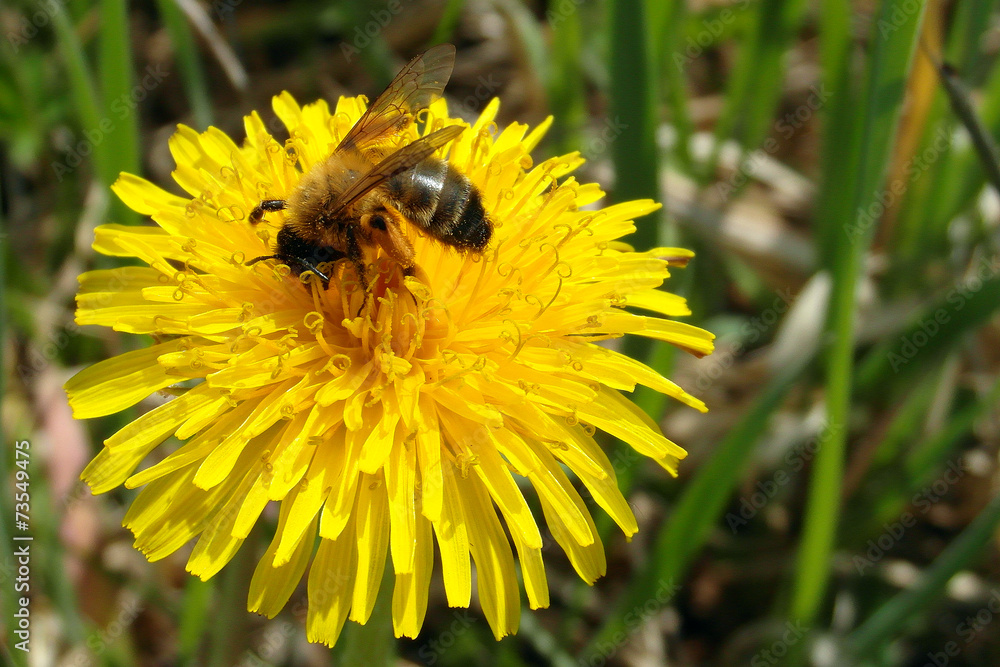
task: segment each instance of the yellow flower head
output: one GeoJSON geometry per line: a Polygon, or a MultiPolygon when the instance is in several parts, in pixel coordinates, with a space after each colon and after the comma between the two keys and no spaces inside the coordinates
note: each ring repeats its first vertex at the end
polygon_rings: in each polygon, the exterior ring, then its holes
{"type": "Polygon", "coordinates": [[[644,364],[595,343],[629,333],[665,341],[698,355],[712,351],[711,333],[631,308],[670,317],[690,314],[683,298],[655,289],[692,254],[672,247],[637,253],[618,239],[634,230],[633,220],[659,208],[649,200],[584,211],[604,194],[595,184],[581,185],[568,175],[584,161],[576,152],[532,165],[530,154],[552,119],[533,131],[518,123],[497,132],[495,99],[472,127],[448,115],[443,98],[429,106],[424,129],[410,128],[404,142],[451,124],[468,128],[437,153],[477,185],[493,225],[493,239],[483,253],[463,253],[409,230],[420,272],[410,277],[384,256],[369,271],[369,296],[360,291],[348,261],[339,262],[328,290],[308,271],[300,276],[275,260],[246,264],[271,252],[285,213],[270,213],[260,225],[250,225],[247,214],[263,199],[288,195],[305,172],[328,155],[365,110],[364,98],[341,98],[333,114],[322,100],[302,108],[285,92],[272,102],[291,137],[283,146],[270,135],[256,112],[245,119],[247,139],[241,148],[215,127],[202,134],[182,126],[170,141],[177,182],[191,197],[175,196],[134,175],[123,174],[112,189],[133,210],[152,218],[157,227],[100,226],[94,247],[103,254],[140,259],[145,265],[82,274],[76,321],[155,337],[157,344],[95,364],[76,375],[65,386],[76,418],[117,413],[163,389],[178,394],[112,435],[81,476],[96,492],[144,486],[123,521],[148,560],[161,559],[198,537],[186,569],[207,580],[232,558],[270,500],[280,502],[277,530],[250,583],[248,608],[272,618],[285,605],[308,568],[307,634],[311,641],[334,644],[347,617],[364,624],[372,611],[388,553],[395,573],[392,613],[396,635],[417,636],[425,614],[436,538],[449,605],[466,607],[471,599],[470,555],[476,563],[479,601],[497,639],[517,630],[520,605],[514,558],[501,516],[517,551],[528,601],[533,609],[549,604],[540,531],[523,491],[531,485],[548,529],[588,584],[605,573],[605,556],[588,507],[564,470],[568,469],[629,537],[637,531],[636,520],[617,486],[615,472],[594,437],[596,428],[621,439],[674,474],[684,452],[620,392],[641,383],[703,411],[704,405],[644,364]],[[185,443],[154,465],[133,473],[151,451],[172,436],[185,443]]]}

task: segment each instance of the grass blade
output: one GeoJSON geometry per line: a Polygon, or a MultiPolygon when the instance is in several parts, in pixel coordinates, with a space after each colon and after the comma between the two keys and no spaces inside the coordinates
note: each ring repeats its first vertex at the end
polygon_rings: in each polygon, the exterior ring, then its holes
{"type": "Polygon", "coordinates": [[[688,96],[684,74],[686,66],[690,63],[690,56],[682,51],[680,43],[687,17],[687,3],[683,0],[667,0],[663,2],[651,1],[649,5],[650,25],[658,29],[657,38],[653,42],[659,49],[656,59],[665,88],[665,93],[673,126],[676,132],[675,152],[681,167],[688,173],[694,172],[690,149],[690,138],[694,131],[688,107],[688,96]]]}
{"type": "MultiPolygon", "coordinates": [[[[67,70],[69,90],[81,129],[99,128],[101,119],[99,97],[88,66],[85,53],[74,28],[61,3],[53,3],[52,8],[53,27],[56,34],[57,45],[67,70]]],[[[93,147],[93,160],[97,177],[106,185],[110,185],[116,177],[109,155],[109,146],[104,142],[93,147]]]]}
{"type": "Polygon", "coordinates": [[[873,230],[860,214],[878,201],[878,193],[887,171],[907,74],[923,13],[923,4],[914,12],[907,12],[903,0],[888,0],[882,4],[878,21],[885,21],[898,14],[904,20],[888,23],[899,27],[889,32],[879,30],[879,23],[875,23],[864,104],[857,106],[860,117],[855,129],[862,134],[856,163],[847,166],[854,179],[851,210],[859,212],[854,224],[837,237],[833,254],[833,287],[827,331],[832,343],[827,355],[826,376],[827,421],[832,427],[826,430],[816,457],[807,501],[802,539],[797,561],[790,617],[806,626],[812,626],[825,596],[829,574],[829,564],[839,520],[842,481],[853,373],[855,297],[861,263],[870,242],[873,230]]]}
{"type": "Polygon", "coordinates": [[[178,663],[187,667],[195,667],[199,661],[199,652],[206,624],[211,622],[209,617],[215,589],[215,584],[211,582],[204,582],[196,577],[190,577],[185,584],[181,608],[182,608],[178,631],[178,663]]]}
{"type": "Polygon", "coordinates": [[[99,69],[105,117],[118,119],[117,126],[105,140],[110,144],[116,170],[138,173],[140,167],[140,158],[138,148],[138,119],[133,95],[134,77],[134,66],[129,37],[130,33],[126,2],[122,0],[101,0],[101,24],[99,69]]]}
{"type": "MultiPolygon", "coordinates": [[[[609,142],[616,179],[609,198],[616,202],[647,198],[659,200],[659,154],[656,142],[656,88],[645,0],[610,0],[609,120],[619,131],[609,142]]],[[[653,247],[666,235],[661,211],[636,221],[636,232],[622,239],[640,251],[653,247]]],[[[650,365],[661,373],[667,370],[651,358],[657,348],[647,339],[631,337],[625,341],[625,352],[634,358],[651,360],[650,365]]],[[[653,392],[637,389],[634,399],[654,420],[659,418],[664,401],[653,392]]],[[[637,461],[631,461],[619,479],[623,493],[628,493],[637,461]]],[[[673,351],[661,351],[665,358],[658,361],[670,363],[673,351]]],[[[627,449],[622,443],[617,443],[620,452],[627,449]]]]}
{"type": "MultiPolygon", "coordinates": [[[[107,146],[109,161],[108,169],[116,179],[119,172],[140,173],[141,165],[136,92],[143,89],[134,87],[134,67],[129,36],[130,34],[126,0],[101,0],[100,7],[101,22],[99,67],[104,116],[101,122],[109,122],[112,126],[105,134],[103,141],[107,146]]],[[[116,198],[112,202],[112,216],[116,221],[127,224],[138,222],[138,216],[116,198]]],[[[91,126],[91,130],[97,130],[100,126],[91,126]]]]}
{"type": "MultiPolygon", "coordinates": [[[[982,169],[975,151],[970,148],[954,148],[941,161],[940,173],[944,175],[936,185],[935,193],[924,213],[926,220],[922,222],[922,228],[930,230],[936,234],[923,242],[927,245],[937,248],[939,239],[945,238],[948,222],[973,202],[983,183],[982,169]]],[[[984,83],[980,95],[981,100],[977,115],[983,125],[996,142],[1000,137],[1000,68],[994,67],[984,83]]]]}
{"type": "MultiPolygon", "coordinates": [[[[583,144],[581,132],[587,120],[584,84],[584,74],[581,62],[582,32],[579,7],[560,5],[549,12],[549,25],[552,32],[552,63],[546,83],[550,111],[556,120],[549,134],[556,155],[580,149],[583,144]]],[[[584,151],[584,158],[597,157],[589,154],[597,151],[584,151]]]]}
{"type": "Polygon", "coordinates": [[[431,41],[432,44],[438,44],[451,41],[463,9],[465,4],[465,0],[447,0],[444,11],[435,31],[431,41]]]}
{"type": "Polygon", "coordinates": [[[395,576],[391,563],[387,562],[375,604],[370,617],[365,624],[350,622],[344,625],[343,636],[336,649],[341,659],[335,664],[352,665],[369,665],[373,667],[391,667],[396,664],[396,643],[393,637],[392,606],[392,598],[395,576]]]}
{"type": "MultiPolygon", "coordinates": [[[[854,500],[849,518],[843,523],[850,526],[849,531],[845,528],[842,532],[850,545],[859,545],[867,538],[884,529],[884,525],[900,516],[914,500],[914,494],[922,487],[931,483],[950,457],[954,458],[961,449],[962,441],[971,434],[976,423],[992,410],[1000,399],[1000,381],[986,394],[959,407],[942,427],[921,437],[910,431],[908,440],[909,446],[905,456],[896,457],[891,466],[883,466],[872,478],[869,485],[876,493],[854,500]]],[[[921,386],[915,393],[922,399],[925,392],[921,386]]],[[[912,404],[924,404],[924,400],[911,400],[912,404]]],[[[891,437],[888,432],[885,441],[891,437]]]]}
{"type": "Polygon", "coordinates": [[[910,481],[910,491],[932,480],[934,473],[950,453],[958,451],[957,446],[960,440],[972,432],[975,423],[995,407],[1000,399],[1000,381],[998,381],[984,397],[959,409],[943,427],[920,442],[913,448],[905,464],[905,471],[910,481]]]}
{"type": "Polygon", "coordinates": [[[599,647],[612,642],[612,638],[627,630],[626,615],[637,605],[642,605],[663,581],[674,584],[680,581],[694,557],[701,549],[721,516],[759,438],[767,427],[771,416],[812,359],[811,354],[788,367],[771,381],[737,425],[730,431],[710,458],[687,485],[671,517],[659,532],[646,572],[633,577],[629,589],[599,631],[595,633],[581,657],[587,659],[600,653],[599,647]]]}
{"type": "MultiPolygon", "coordinates": [[[[656,144],[655,87],[648,40],[648,26],[646,22],[646,8],[644,0],[612,0],[610,4],[610,120],[621,129],[621,133],[610,143],[615,171],[615,183],[611,196],[615,202],[646,198],[659,199],[659,162],[656,144]]],[[[641,251],[657,244],[659,215],[655,214],[637,222],[637,231],[625,240],[641,251]]]]}
{"type": "Polygon", "coordinates": [[[953,28],[946,59],[950,62],[955,64],[963,71],[972,66],[978,55],[977,51],[980,47],[984,35],[990,31],[993,22],[991,16],[997,7],[998,0],[967,0],[954,6],[953,28]]]}
{"type": "Polygon", "coordinates": [[[175,56],[187,94],[196,129],[203,131],[213,123],[212,105],[198,50],[189,25],[184,14],[174,0],[158,0],[157,5],[173,46],[175,56]]]}
{"type": "Polygon", "coordinates": [[[824,265],[832,269],[834,262],[832,249],[837,247],[843,235],[842,225],[852,214],[850,199],[844,195],[853,185],[850,181],[850,171],[843,166],[855,163],[860,149],[860,133],[853,129],[857,93],[851,66],[851,52],[852,46],[850,5],[839,0],[824,0],[822,4],[821,45],[822,83],[831,93],[830,103],[825,109],[822,160],[821,166],[825,185],[820,192],[816,208],[816,223],[817,253],[824,265]]]}
{"type": "Polygon", "coordinates": [[[975,268],[975,274],[965,281],[957,285],[921,312],[899,335],[888,338],[871,350],[858,368],[857,390],[861,396],[870,396],[883,391],[888,383],[909,383],[962,342],[967,334],[985,324],[1000,308],[1000,276],[984,277],[996,273],[996,261],[983,257],[975,268]]]}
{"type": "Polygon", "coordinates": [[[725,99],[725,107],[715,129],[716,143],[706,170],[710,176],[716,172],[721,145],[728,138],[735,138],[747,150],[757,147],[765,138],[782,90],[784,57],[802,19],[806,5],[805,0],[762,0],[758,7],[752,32],[735,68],[725,99]]]}
{"type": "Polygon", "coordinates": [[[871,654],[878,646],[888,641],[903,629],[906,623],[917,614],[925,610],[941,593],[950,579],[960,570],[966,567],[992,541],[994,533],[1000,525],[1000,496],[996,496],[934,562],[915,585],[901,592],[891,599],[850,635],[849,645],[854,655],[861,658],[871,654]]]}

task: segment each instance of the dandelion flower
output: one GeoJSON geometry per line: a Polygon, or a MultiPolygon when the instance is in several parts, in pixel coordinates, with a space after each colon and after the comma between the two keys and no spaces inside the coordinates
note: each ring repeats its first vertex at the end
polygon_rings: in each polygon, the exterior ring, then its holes
{"type": "Polygon", "coordinates": [[[568,175],[584,161],[576,152],[533,164],[529,155],[552,120],[531,131],[517,122],[498,132],[495,99],[471,127],[449,115],[443,98],[428,107],[425,128],[410,127],[403,142],[451,124],[467,129],[437,153],[478,186],[495,231],[483,253],[463,253],[412,232],[419,275],[408,276],[386,257],[375,263],[366,297],[346,260],[327,289],[307,271],[301,277],[275,260],[247,266],[248,260],[269,253],[285,213],[271,213],[261,225],[249,225],[248,214],[260,200],[290,193],[304,172],[326,157],[366,108],[364,98],[340,98],[333,113],[324,101],[302,107],[286,92],[272,102],[290,137],[283,145],[273,138],[256,112],[245,119],[246,140],[241,147],[215,127],[201,134],[182,125],[168,144],[177,164],[174,178],[190,197],[175,196],[134,175],[122,174],[112,189],[132,209],[153,219],[155,227],[100,226],[94,248],[105,255],[138,259],[144,264],[82,274],[76,322],[153,336],[156,344],[94,364],[65,385],[77,419],[117,413],[162,390],[176,395],[112,435],[81,476],[96,493],[143,486],[123,521],[150,562],[166,557],[197,537],[186,569],[206,581],[233,557],[270,501],[281,503],[275,533],[250,582],[248,609],[272,618],[282,609],[308,570],[306,627],[309,640],[334,645],[347,618],[365,624],[373,609],[388,555],[395,575],[391,611],[396,636],[417,636],[426,611],[436,541],[448,605],[470,606],[474,561],[480,605],[497,639],[516,631],[521,611],[512,540],[531,608],[545,607],[550,600],[541,555],[543,541],[531,501],[581,577],[590,584],[605,573],[605,554],[588,508],[570,477],[631,537],[638,527],[594,431],[617,437],[673,474],[685,450],[664,437],[655,423],[621,393],[643,384],[704,412],[704,405],[648,366],[596,343],[629,334],[665,341],[700,356],[712,350],[712,334],[668,318],[690,314],[684,299],[656,288],[692,254],[676,247],[637,252],[619,240],[660,205],[645,199],[587,211],[604,193],[568,175]],[[152,451],[172,436],[183,445],[136,473],[152,451]]]}

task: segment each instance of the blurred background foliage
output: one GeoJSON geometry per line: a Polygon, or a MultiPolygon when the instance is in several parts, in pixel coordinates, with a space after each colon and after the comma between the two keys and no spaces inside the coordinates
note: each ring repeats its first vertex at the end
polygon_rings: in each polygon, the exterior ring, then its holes
{"type": "MultiPolygon", "coordinates": [[[[0,543],[11,544],[13,440],[32,442],[33,665],[330,665],[331,650],[305,643],[302,621],[288,609],[271,622],[244,612],[249,569],[270,540],[266,522],[218,577],[204,584],[183,573],[184,553],[147,565],[119,524],[132,490],[94,499],[76,477],[105,436],[134,414],[75,423],[60,386],[79,367],[149,341],[74,326],[71,318],[78,273],[109,262],[89,250],[94,226],[106,221],[146,224],[111,198],[108,186],[123,169],[171,187],[167,139],[178,122],[242,136],[242,116],[257,108],[271,124],[270,97],[287,88],[301,101],[380,91],[407,58],[442,40],[458,45],[457,67],[446,94],[460,116],[474,117],[494,95],[501,97],[500,123],[557,118],[537,158],[578,149],[588,160],[581,177],[602,183],[612,201],[651,196],[665,203],[663,212],[640,222],[634,245],[676,244],[694,248],[699,256],[666,287],[689,298],[694,322],[719,334],[716,354],[698,361],[656,346],[631,349],[706,401],[712,412],[704,416],[644,392],[634,397],[690,454],[677,481],[609,439],[613,462],[641,526],[630,544],[601,515],[610,573],[591,588],[581,583],[551,538],[545,547],[552,607],[523,615],[521,632],[497,644],[478,610],[449,610],[436,574],[425,628],[417,640],[388,641],[377,626],[351,625],[331,658],[340,664],[657,665],[1000,665],[1000,564],[996,542],[1000,377],[1000,181],[992,139],[1000,138],[1000,4],[995,0],[362,0],[267,2],[252,0],[12,0],[0,5],[0,169],[3,444],[0,543]]],[[[5,652],[11,644],[11,549],[0,555],[5,652]]]]}

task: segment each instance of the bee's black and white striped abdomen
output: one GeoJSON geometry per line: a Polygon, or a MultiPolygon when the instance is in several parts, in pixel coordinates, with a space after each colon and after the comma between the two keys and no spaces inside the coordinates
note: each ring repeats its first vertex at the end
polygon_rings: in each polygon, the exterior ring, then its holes
{"type": "Polygon", "coordinates": [[[387,194],[398,203],[400,212],[427,233],[442,242],[467,250],[484,250],[492,236],[492,228],[483,206],[480,193],[468,178],[445,162],[434,158],[428,158],[409,170],[386,181],[387,194]]]}

